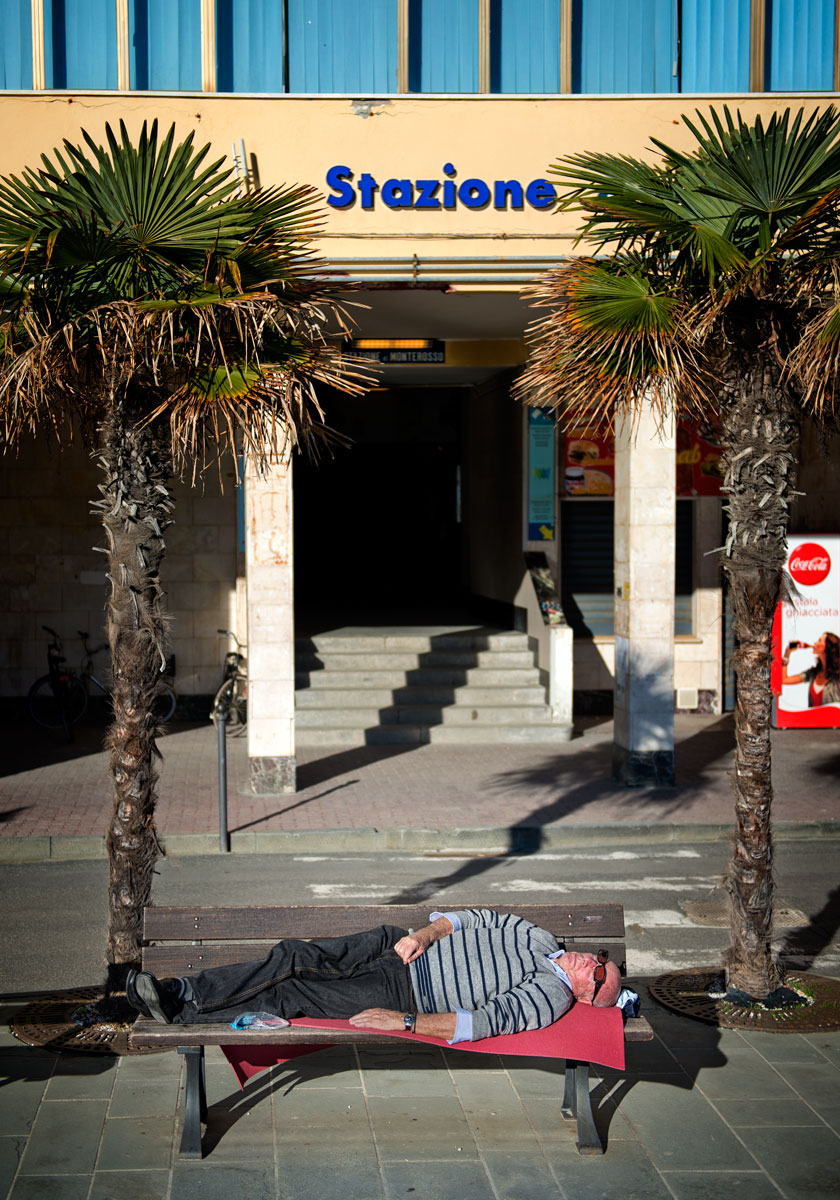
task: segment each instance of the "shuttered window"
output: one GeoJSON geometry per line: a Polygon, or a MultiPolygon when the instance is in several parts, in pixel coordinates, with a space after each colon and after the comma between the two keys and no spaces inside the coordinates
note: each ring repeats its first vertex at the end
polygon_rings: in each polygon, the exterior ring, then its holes
{"type": "Polygon", "coordinates": [[[750,83],[750,0],[681,0],[681,23],[680,90],[684,92],[748,92],[750,83]]]}
{"type": "Polygon", "coordinates": [[[768,86],[770,90],[833,90],[833,70],[835,7],[834,0],[773,0],[769,5],[770,39],[769,72],[768,86]]]}
{"type": "Polygon", "coordinates": [[[678,47],[677,6],[674,0],[575,0],[573,8],[573,91],[583,93],[659,93],[678,91],[678,47]]]}
{"type": "Polygon", "coordinates": [[[30,0],[4,0],[0,5],[0,88],[14,90],[32,88],[32,53],[30,0]]]}
{"type": "Polygon", "coordinates": [[[490,91],[496,93],[555,93],[560,91],[560,0],[490,0],[490,91]]]}
{"type": "MultiPolygon", "coordinates": [[[[566,618],[577,637],[614,636],[614,572],[613,567],[614,501],[575,499],[561,503],[561,597],[566,618]]],[[[690,635],[693,631],[693,564],[694,558],[693,509],[691,500],[676,500],[675,615],[674,635],[690,635]]]]}
{"type": "Polygon", "coordinates": [[[409,0],[409,92],[476,93],[479,85],[478,67],[479,51],[478,0],[409,0]]]}
{"type": "MultiPolygon", "coordinates": [[[[201,89],[201,48],[200,5],[193,0],[132,0],[129,6],[130,69],[130,87],[139,90],[178,90],[197,91],[201,89]]],[[[217,11],[224,1],[217,0],[217,11]]]]}
{"type": "MultiPolygon", "coordinates": [[[[380,93],[397,91],[397,0],[288,0],[288,90],[292,92],[380,93]]],[[[448,42],[451,22],[436,12],[436,37],[448,42]]]]}
{"type": "Polygon", "coordinates": [[[216,0],[217,89],[222,92],[278,93],[286,90],[283,21],[283,5],[272,0],[216,0]]]}
{"type": "Polygon", "coordinates": [[[117,87],[116,7],[113,0],[44,0],[45,80],[47,88],[113,90],[117,87]]]}

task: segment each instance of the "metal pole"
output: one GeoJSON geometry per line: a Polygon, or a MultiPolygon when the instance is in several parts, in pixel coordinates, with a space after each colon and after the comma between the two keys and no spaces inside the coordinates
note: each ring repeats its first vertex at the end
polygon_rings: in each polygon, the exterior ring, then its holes
{"type": "Polygon", "coordinates": [[[231,846],[228,829],[227,806],[226,737],[227,714],[221,709],[216,716],[216,721],[218,741],[219,813],[219,847],[221,852],[230,852],[231,846]]]}

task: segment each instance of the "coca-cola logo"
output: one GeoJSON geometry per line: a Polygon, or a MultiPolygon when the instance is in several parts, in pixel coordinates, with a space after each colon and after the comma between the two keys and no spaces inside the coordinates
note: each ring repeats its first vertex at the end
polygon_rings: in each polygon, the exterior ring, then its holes
{"type": "Polygon", "coordinates": [[[791,554],[789,564],[789,571],[796,583],[806,586],[814,586],[822,582],[827,576],[831,567],[831,560],[825,548],[817,543],[806,542],[798,546],[791,554]]]}

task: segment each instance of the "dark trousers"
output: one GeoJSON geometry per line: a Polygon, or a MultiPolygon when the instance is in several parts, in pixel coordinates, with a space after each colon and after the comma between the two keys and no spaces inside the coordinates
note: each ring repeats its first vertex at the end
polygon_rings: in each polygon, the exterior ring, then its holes
{"type": "Polygon", "coordinates": [[[208,1023],[232,1020],[244,1012],[263,1011],[289,1018],[302,1017],[347,1018],[368,1008],[379,1007],[400,1011],[416,1011],[409,971],[392,947],[408,931],[384,924],[372,930],[348,936],[307,941],[288,939],[277,943],[262,960],[206,969],[189,978],[187,998],[181,1013],[174,1018],[177,1023],[208,1023]]]}

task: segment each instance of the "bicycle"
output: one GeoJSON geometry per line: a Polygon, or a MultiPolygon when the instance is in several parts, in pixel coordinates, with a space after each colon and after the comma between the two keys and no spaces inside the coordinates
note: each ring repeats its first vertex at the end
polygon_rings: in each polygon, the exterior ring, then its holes
{"type": "MultiPolygon", "coordinates": [[[[63,646],[60,634],[45,625],[41,627],[53,638],[47,649],[48,673],[35,681],[28,693],[30,715],[37,724],[48,729],[64,729],[69,742],[73,740],[73,728],[84,715],[88,706],[87,682],[93,683],[106,697],[111,698],[110,688],[93,673],[94,656],[107,648],[107,642],[92,648],[87,644],[88,632],[77,631],[83,645],[84,655],[78,671],[63,666],[67,659],[61,654],[63,646]]],[[[174,714],[177,698],[172,687],[165,684],[158,699],[159,719],[165,723],[174,714]]]]}
{"type": "Polygon", "coordinates": [[[211,710],[211,719],[215,724],[220,716],[225,718],[226,733],[238,734],[243,731],[247,722],[247,680],[246,657],[242,652],[244,648],[232,631],[219,629],[217,635],[230,638],[236,643],[236,650],[229,650],[225,656],[223,668],[223,681],[215,696],[211,710]]]}

